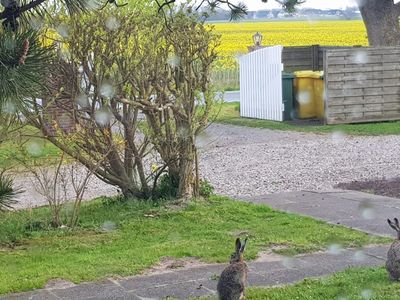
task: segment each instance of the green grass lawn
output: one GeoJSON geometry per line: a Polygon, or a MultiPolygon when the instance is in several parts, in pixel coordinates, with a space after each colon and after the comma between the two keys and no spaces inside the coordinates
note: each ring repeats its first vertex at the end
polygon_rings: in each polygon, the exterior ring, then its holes
{"type": "Polygon", "coordinates": [[[297,131],[319,133],[330,133],[338,131],[351,135],[369,135],[373,136],[380,135],[396,135],[400,134],[400,121],[386,122],[375,123],[355,124],[333,125],[319,125],[305,126],[295,125],[284,122],[278,122],[246,118],[241,118],[239,114],[239,105],[238,101],[233,103],[222,103],[220,112],[215,121],[219,123],[259,128],[264,128],[276,130],[297,131]]]}
{"type": "Polygon", "coordinates": [[[338,226],[331,225],[309,218],[277,211],[263,205],[257,205],[234,201],[227,198],[214,196],[208,200],[193,202],[183,209],[133,201],[119,202],[104,198],[86,203],[82,206],[80,228],[73,231],[65,229],[50,230],[47,225],[50,221],[48,207],[16,212],[1,213],[0,221],[0,294],[21,291],[43,287],[50,278],[62,278],[76,282],[99,279],[107,276],[136,274],[158,262],[163,257],[196,257],[206,262],[227,262],[233,247],[235,237],[248,235],[250,240],[245,259],[254,259],[259,251],[269,249],[273,245],[281,245],[287,248],[280,253],[291,254],[320,250],[334,243],[339,243],[345,247],[357,247],[371,243],[388,242],[388,239],[370,236],[364,233],[338,226]]]}
{"type": "MultiPolygon", "coordinates": [[[[371,299],[378,300],[393,300],[400,299],[400,283],[391,282],[388,278],[387,271],[383,268],[356,268],[337,273],[331,276],[318,279],[307,279],[299,283],[275,288],[250,288],[246,290],[246,299],[249,300],[345,300],[367,300],[371,299]]],[[[204,299],[216,299],[214,298],[201,298],[204,299]]]]}
{"type": "Polygon", "coordinates": [[[400,299],[400,283],[394,283],[389,280],[386,270],[383,268],[374,268],[352,269],[341,272],[329,277],[317,280],[309,279],[295,285],[277,288],[267,289],[250,289],[247,294],[249,299],[260,299],[281,300],[285,299],[321,300],[358,299],[391,300],[400,299]]]}

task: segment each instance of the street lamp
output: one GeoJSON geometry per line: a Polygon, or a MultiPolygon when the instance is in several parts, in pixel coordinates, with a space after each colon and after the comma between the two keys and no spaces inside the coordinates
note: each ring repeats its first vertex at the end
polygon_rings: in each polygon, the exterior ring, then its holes
{"type": "Polygon", "coordinates": [[[257,32],[257,33],[253,35],[254,46],[255,45],[257,47],[261,46],[262,41],[263,37],[263,35],[259,32],[257,32]]]}

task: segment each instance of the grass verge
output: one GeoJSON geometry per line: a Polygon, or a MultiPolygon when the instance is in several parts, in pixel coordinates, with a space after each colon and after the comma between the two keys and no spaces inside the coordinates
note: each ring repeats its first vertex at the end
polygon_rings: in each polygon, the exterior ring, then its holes
{"type": "MultiPolygon", "coordinates": [[[[290,299],[313,300],[367,300],[371,299],[378,300],[394,300],[399,298],[400,283],[391,282],[388,278],[386,270],[383,267],[379,268],[355,268],[340,272],[330,276],[317,279],[306,279],[296,284],[273,288],[250,288],[246,290],[246,300],[285,300],[290,299]]],[[[200,298],[204,300],[208,299],[210,300],[216,298],[200,298]]]]}
{"type": "Polygon", "coordinates": [[[318,133],[330,133],[339,131],[351,135],[366,135],[370,136],[387,135],[400,135],[400,121],[385,122],[375,123],[355,124],[331,125],[310,125],[304,126],[291,124],[286,122],[279,122],[246,118],[241,118],[239,111],[239,102],[234,102],[232,103],[222,103],[220,112],[215,121],[219,123],[228,124],[258,128],[265,128],[275,130],[296,131],[318,133]]]}
{"type": "Polygon", "coordinates": [[[387,239],[370,236],[364,233],[337,226],[331,225],[309,218],[277,211],[266,206],[234,201],[227,198],[214,196],[207,201],[193,202],[183,209],[172,209],[165,206],[131,201],[121,202],[104,198],[86,203],[82,206],[80,228],[72,231],[65,229],[48,229],[49,213],[46,207],[25,211],[3,213],[0,218],[0,294],[27,290],[43,287],[50,278],[62,278],[78,283],[82,281],[94,280],[114,275],[131,275],[136,274],[158,262],[163,257],[196,257],[206,262],[227,262],[232,249],[232,245],[236,235],[247,235],[251,238],[245,259],[254,259],[259,251],[278,245],[285,245],[285,254],[294,254],[319,250],[333,243],[339,243],[346,247],[356,247],[371,243],[387,242],[387,239]]]}
{"type": "Polygon", "coordinates": [[[351,269],[338,273],[326,278],[318,279],[308,279],[297,284],[278,288],[264,289],[258,288],[250,289],[247,295],[247,299],[252,299],[256,300],[261,299],[279,300],[288,299],[320,300],[355,299],[393,300],[399,298],[400,283],[394,283],[389,280],[386,270],[383,268],[373,268],[351,269]]]}

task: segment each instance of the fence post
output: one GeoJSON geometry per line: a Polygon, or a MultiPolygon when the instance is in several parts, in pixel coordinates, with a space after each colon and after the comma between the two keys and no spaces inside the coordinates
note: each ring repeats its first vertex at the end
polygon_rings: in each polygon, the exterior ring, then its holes
{"type": "Polygon", "coordinates": [[[311,46],[312,58],[312,70],[314,71],[318,71],[319,69],[319,52],[320,46],[318,45],[313,45],[311,46]]]}

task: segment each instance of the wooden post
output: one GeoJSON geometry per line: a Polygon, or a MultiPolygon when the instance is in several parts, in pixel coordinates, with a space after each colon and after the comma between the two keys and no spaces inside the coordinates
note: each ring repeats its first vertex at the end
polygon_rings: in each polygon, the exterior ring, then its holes
{"type": "Polygon", "coordinates": [[[319,69],[319,52],[320,46],[318,45],[313,45],[311,46],[312,58],[312,70],[314,71],[318,71],[319,69]]]}

